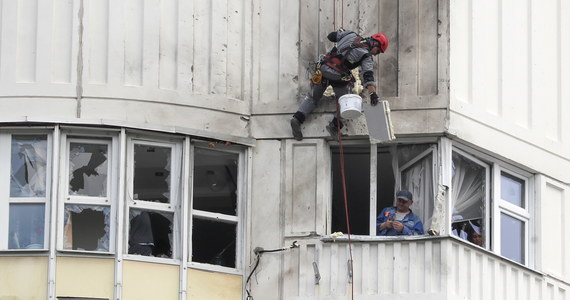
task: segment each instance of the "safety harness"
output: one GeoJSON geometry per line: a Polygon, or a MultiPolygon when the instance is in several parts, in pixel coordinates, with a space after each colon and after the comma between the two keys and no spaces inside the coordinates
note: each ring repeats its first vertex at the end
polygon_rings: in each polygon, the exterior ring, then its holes
{"type": "Polygon", "coordinates": [[[325,55],[321,63],[326,65],[332,69],[340,73],[345,77],[349,78],[351,74],[351,70],[359,66],[362,60],[363,59],[372,54],[368,53],[364,56],[358,61],[353,63],[347,60],[347,58],[351,52],[355,49],[360,48],[368,48],[367,43],[361,42],[365,39],[360,36],[357,36],[347,49],[338,49],[335,47],[329,52],[325,55]]]}

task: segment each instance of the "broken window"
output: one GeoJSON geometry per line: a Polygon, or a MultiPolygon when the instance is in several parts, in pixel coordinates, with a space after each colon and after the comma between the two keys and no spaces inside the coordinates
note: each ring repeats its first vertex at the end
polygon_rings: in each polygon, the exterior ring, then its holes
{"type": "Polygon", "coordinates": [[[134,199],[148,201],[164,203],[170,202],[170,177],[172,149],[168,147],[163,147],[152,145],[135,144],[134,149],[134,194],[134,199]]]}
{"type": "Polygon", "coordinates": [[[99,251],[108,252],[110,248],[109,246],[110,236],[110,207],[106,207],[86,205],[65,205],[64,214],[64,235],[63,237],[64,249],[91,251],[99,251]]]}
{"type": "Polygon", "coordinates": [[[48,135],[44,134],[0,134],[0,152],[10,154],[0,158],[2,164],[9,167],[11,180],[1,183],[0,194],[0,211],[4,211],[6,218],[0,220],[0,228],[7,228],[6,234],[0,243],[0,249],[45,249],[47,221],[46,216],[46,206],[49,194],[47,183],[50,170],[49,153],[50,149],[48,135]]]}
{"type": "MultiPolygon", "coordinates": [[[[407,189],[413,194],[414,202],[411,208],[415,214],[420,217],[426,231],[431,221],[434,204],[434,187],[435,181],[434,155],[437,148],[434,144],[416,144],[418,145],[368,146],[353,145],[344,147],[344,168],[351,233],[362,235],[376,235],[376,218],[383,208],[394,205],[395,193],[400,189],[407,189]],[[376,197],[370,197],[370,185],[376,186],[376,197]],[[375,176],[371,175],[373,170],[375,176]]],[[[347,232],[345,206],[340,164],[340,148],[332,148],[333,198],[332,203],[331,228],[332,232],[347,232]]]]}
{"type": "Polygon", "coordinates": [[[129,209],[128,214],[129,218],[128,229],[129,233],[128,246],[126,250],[128,254],[143,256],[165,258],[177,258],[177,247],[180,237],[177,233],[180,204],[179,195],[182,161],[181,157],[182,145],[180,141],[145,141],[132,138],[129,141],[128,164],[131,179],[129,193],[132,197],[129,202],[129,209]]]}
{"type": "Polygon", "coordinates": [[[12,135],[11,156],[11,170],[10,193],[10,197],[45,197],[46,193],[46,178],[47,156],[47,140],[45,135],[12,135]]]}
{"type": "Polygon", "coordinates": [[[194,262],[218,265],[233,268],[237,267],[236,253],[237,249],[236,243],[238,235],[239,212],[238,205],[238,181],[240,153],[230,151],[196,147],[194,161],[192,220],[192,253],[191,260],[194,262]]]}
{"type": "Polygon", "coordinates": [[[454,149],[452,155],[452,200],[453,204],[452,219],[452,234],[479,246],[484,247],[522,264],[529,264],[529,249],[531,214],[529,183],[532,179],[532,175],[517,169],[491,157],[486,157],[485,161],[459,149],[454,149]]]}
{"type": "Polygon", "coordinates": [[[62,169],[67,171],[67,185],[63,185],[63,221],[63,229],[61,241],[58,241],[59,249],[66,250],[86,251],[109,252],[113,251],[114,223],[112,219],[114,207],[111,191],[111,180],[113,173],[111,152],[114,142],[113,138],[105,137],[92,137],[86,138],[62,134],[65,142],[67,159],[61,161],[62,169]]]}
{"type": "Polygon", "coordinates": [[[162,257],[167,258],[172,258],[173,218],[173,213],[166,213],[141,210],[131,209],[129,213],[129,240],[128,253],[146,256],[162,257]]]}
{"type": "Polygon", "coordinates": [[[107,195],[107,185],[108,165],[107,160],[108,150],[106,144],[95,144],[83,142],[71,142],[69,152],[69,195],[78,195],[99,197],[103,197],[107,195]]]}

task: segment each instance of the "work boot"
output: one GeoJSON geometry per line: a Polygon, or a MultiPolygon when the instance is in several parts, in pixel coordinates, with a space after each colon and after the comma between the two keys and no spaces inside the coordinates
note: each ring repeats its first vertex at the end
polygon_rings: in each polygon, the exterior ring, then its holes
{"type": "Polygon", "coordinates": [[[338,129],[336,125],[332,122],[326,126],[326,129],[332,138],[336,141],[338,141],[338,129]]]}
{"type": "Polygon", "coordinates": [[[303,135],[301,129],[301,123],[297,118],[293,117],[290,121],[292,132],[292,134],[295,139],[295,140],[300,141],[303,139],[303,135]]]}

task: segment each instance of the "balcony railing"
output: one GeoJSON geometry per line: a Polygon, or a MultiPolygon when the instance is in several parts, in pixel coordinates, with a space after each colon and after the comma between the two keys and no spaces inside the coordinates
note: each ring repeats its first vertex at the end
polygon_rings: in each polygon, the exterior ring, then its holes
{"type": "Polygon", "coordinates": [[[503,258],[495,254],[451,237],[422,237],[396,239],[381,237],[353,237],[349,245],[347,237],[335,238],[314,238],[298,240],[300,247],[284,254],[283,277],[283,299],[357,299],[361,300],[384,299],[507,299],[566,299],[570,285],[503,258]],[[350,266],[350,248],[351,244],[353,261],[352,274],[350,266]]]}

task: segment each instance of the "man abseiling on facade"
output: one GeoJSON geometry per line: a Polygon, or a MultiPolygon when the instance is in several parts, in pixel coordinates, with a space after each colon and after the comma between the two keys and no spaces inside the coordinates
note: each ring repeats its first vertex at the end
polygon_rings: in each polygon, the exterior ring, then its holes
{"type": "MultiPolygon", "coordinates": [[[[297,140],[302,140],[303,136],[301,126],[305,121],[307,116],[317,107],[325,91],[329,85],[333,88],[336,99],[349,93],[354,79],[351,70],[360,66],[362,74],[364,87],[366,87],[370,96],[370,103],[375,106],[378,102],[378,96],[376,93],[376,85],[374,77],[374,65],[373,56],[385,52],[388,47],[388,39],[383,33],[376,33],[370,37],[364,38],[352,31],[339,30],[328,34],[327,38],[332,42],[336,43],[336,46],[317,63],[315,74],[311,79],[311,90],[309,94],[302,102],[290,121],[293,136],[297,140]]],[[[343,128],[343,121],[341,118],[338,128],[336,116],[326,127],[326,128],[333,138],[337,138],[338,130],[343,128]]]]}
{"type": "Polygon", "coordinates": [[[386,236],[409,235],[420,235],[424,234],[423,224],[418,216],[413,213],[410,207],[413,203],[413,198],[411,193],[406,190],[399,190],[396,196],[397,200],[395,206],[384,208],[377,218],[377,235],[386,236]]]}

